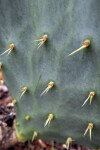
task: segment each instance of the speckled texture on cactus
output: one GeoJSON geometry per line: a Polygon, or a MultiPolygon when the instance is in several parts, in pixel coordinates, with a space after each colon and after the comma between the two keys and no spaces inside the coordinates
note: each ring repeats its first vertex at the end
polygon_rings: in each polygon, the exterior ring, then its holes
{"type": "Polygon", "coordinates": [[[0,60],[2,63],[2,69],[5,83],[8,87],[14,101],[16,112],[16,131],[19,138],[23,140],[30,140],[35,138],[40,139],[50,139],[62,142],[68,144],[71,142],[89,146],[89,147],[96,148],[100,147],[100,110],[99,106],[100,102],[100,33],[100,0],[30,0],[0,0],[0,55],[8,49],[6,53],[0,56],[0,60]],[[83,49],[70,56],[67,56],[82,46],[83,45],[83,49]],[[84,47],[84,43],[85,39],[90,41],[89,45],[84,47]]]}

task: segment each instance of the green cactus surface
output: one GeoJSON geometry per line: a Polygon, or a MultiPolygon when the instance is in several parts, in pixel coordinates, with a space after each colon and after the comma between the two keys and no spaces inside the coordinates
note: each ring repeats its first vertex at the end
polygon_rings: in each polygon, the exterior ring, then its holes
{"type": "Polygon", "coordinates": [[[0,62],[2,62],[2,69],[4,78],[4,82],[8,88],[14,101],[16,113],[16,132],[19,138],[22,140],[46,139],[55,140],[64,144],[68,147],[71,142],[88,146],[92,148],[100,148],[100,1],[98,0],[4,0],[0,0],[0,62]],[[83,46],[81,50],[71,55],[71,53],[81,47],[83,46]]]}

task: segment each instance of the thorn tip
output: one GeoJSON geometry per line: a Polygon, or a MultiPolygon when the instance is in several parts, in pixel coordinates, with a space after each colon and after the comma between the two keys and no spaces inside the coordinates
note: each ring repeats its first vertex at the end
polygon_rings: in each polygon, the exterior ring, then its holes
{"type": "Polygon", "coordinates": [[[73,55],[75,53],[80,51],[81,50],[82,50],[90,45],[90,40],[86,40],[82,43],[84,44],[79,48],[68,55],[69,56],[73,55]]]}
{"type": "Polygon", "coordinates": [[[53,114],[49,114],[47,119],[44,125],[45,128],[47,125],[47,124],[50,125],[52,118],[53,120],[54,115],[53,114]]]}
{"type": "Polygon", "coordinates": [[[73,141],[75,141],[71,139],[73,138],[69,137],[68,137],[66,141],[66,142],[67,143],[62,146],[66,146],[67,150],[68,150],[70,145],[72,142],[73,141]]]}
{"type": "Polygon", "coordinates": [[[14,44],[13,43],[9,45],[9,49],[8,49],[0,55],[1,56],[8,52],[7,56],[8,54],[9,56],[10,52],[14,49],[14,44]]]}
{"type": "Polygon", "coordinates": [[[54,85],[54,82],[52,81],[48,83],[48,87],[44,90],[40,96],[42,96],[42,95],[47,93],[54,85]]]}
{"type": "Polygon", "coordinates": [[[82,105],[82,108],[86,103],[90,98],[90,105],[95,94],[95,92],[90,92],[87,98],[82,105]]]}
{"type": "Polygon", "coordinates": [[[38,48],[39,48],[47,41],[48,37],[47,35],[43,35],[41,39],[32,41],[35,42],[41,42],[38,44],[38,48]]]}
{"type": "Polygon", "coordinates": [[[32,138],[32,142],[35,138],[35,136],[36,138],[38,134],[37,131],[34,131],[32,138]]]}
{"type": "Polygon", "coordinates": [[[28,89],[26,86],[22,88],[22,92],[20,98],[25,94],[28,89]]]}
{"type": "Polygon", "coordinates": [[[89,123],[84,133],[84,137],[88,131],[89,129],[90,142],[91,140],[91,134],[93,127],[93,123],[89,123]]]}

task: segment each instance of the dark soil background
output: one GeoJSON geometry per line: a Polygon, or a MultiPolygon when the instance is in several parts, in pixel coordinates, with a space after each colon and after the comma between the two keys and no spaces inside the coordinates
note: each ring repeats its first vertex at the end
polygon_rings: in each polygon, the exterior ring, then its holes
{"type": "MultiPolygon", "coordinates": [[[[0,150],[57,150],[66,150],[61,143],[57,143],[56,141],[52,141],[46,140],[47,141],[37,140],[24,142],[24,143],[19,141],[17,138],[14,127],[15,117],[16,119],[16,114],[14,108],[14,106],[12,102],[12,99],[9,92],[7,88],[3,83],[3,79],[2,78],[0,85],[0,150]]],[[[78,145],[70,145],[70,150],[91,150],[90,148],[78,145]]]]}

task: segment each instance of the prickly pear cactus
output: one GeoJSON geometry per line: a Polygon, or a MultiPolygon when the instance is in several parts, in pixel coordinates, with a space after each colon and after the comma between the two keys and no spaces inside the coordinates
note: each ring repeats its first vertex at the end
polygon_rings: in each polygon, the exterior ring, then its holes
{"type": "Polygon", "coordinates": [[[2,63],[2,68],[5,83],[8,87],[12,96],[16,111],[16,131],[19,138],[23,140],[46,139],[50,139],[62,142],[68,148],[70,143],[76,143],[89,146],[89,147],[96,148],[100,147],[100,74],[100,4],[100,0],[30,0],[32,1],[26,0],[0,0],[0,60],[2,63]]]}

